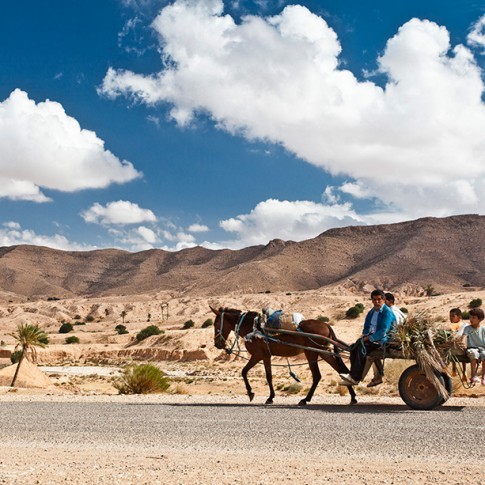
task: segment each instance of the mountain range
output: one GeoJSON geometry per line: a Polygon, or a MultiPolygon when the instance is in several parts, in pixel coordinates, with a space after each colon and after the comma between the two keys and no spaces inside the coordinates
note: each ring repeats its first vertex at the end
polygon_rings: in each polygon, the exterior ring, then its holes
{"type": "Polygon", "coordinates": [[[107,249],[82,252],[63,251],[37,246],[23,245],[0,248],[0,290],[29,298],[124,295],[166,291],[182,295],[220,295],[235,292],[246,293],[308,290],[334,285],[359,288],[382,287],[391,290],[421,288],[431,285],[439,291],[452,291],[467,287],[485,287],[485,216],[473,215],[462,215],[442,218],[425,218],[402,223],[367,226],[353,226],[329,230],[312,239],[299,242],[274,240],[265,245],[254,246],[238,250],[213,250],[197,247],[174,252],[155,249],[134,253],[116,249],[107,249]]]}

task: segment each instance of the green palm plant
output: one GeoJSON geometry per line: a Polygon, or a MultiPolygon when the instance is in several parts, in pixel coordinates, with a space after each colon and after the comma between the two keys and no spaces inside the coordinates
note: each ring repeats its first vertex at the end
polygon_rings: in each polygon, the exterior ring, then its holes
{"type": "Polygon", "coordinates": [[[17,342],[15,348],[21,351],[20,357],[11,385],[13,387],[17,379],[20,368],[23,360],[26,356],[29,350],[32,352],[34,361],[36,357],[36,347],[40,347],[42,348],[46,347],[48,340],[46,333],[36,324],[26,324],[22,323],[17,326],[17,331],[8,335],[12,336],[17,342]]]}

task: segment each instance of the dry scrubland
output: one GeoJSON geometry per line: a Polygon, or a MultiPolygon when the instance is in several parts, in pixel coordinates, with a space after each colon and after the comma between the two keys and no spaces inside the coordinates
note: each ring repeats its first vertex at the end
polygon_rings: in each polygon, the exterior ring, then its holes
{"type": "MultiPolygon", "coordinates": [[[[224,306],[249,310],[258,310],[266,305],[291,311],[300,311],[309,319],[323,315],[329,317],[338,336],[351,343],[358,335],[362,327],[362,317],[354,320],[344,318],[346,310],[357,303],[363,303],[368,311],[370,304],[367,294],[357,294],[336,286],[332,289],[285,293],[231,295],[217,298],[193,297],[174,298],[167,294],[97,298],[80,298],[51,301],[44,300],[21,302],[14,302],[11,295],[4,294],[0,306],[0,356],[3,366],[10,363],[8,357],[14,346],[13,338],[8,335],[20,323],[37,323],[48,333],[50,344],[46,349],[37,349],[37,359],[39,366],[65,366],[65,371],[48,372],[51,383],[47,390],[52,393],[108,394],[117,392],[112,383],[119,367],[132,362],[154,362],[172,377],[171,393],[201,395],[237,395],[246,393],[239,373],[245,362],[246,353],[242,352],[240,358],[230,357],[213,346],[213,327],[201,328],[203,322],[214,316],[208,306],[224,306]],[[149,325],[158,325],[165,333],[137,342],[135,334],[149,325]],[[62,322],[73,322],[73,331],[65,335],[58,332],[62,322]],[[128,334],[118,335],[114,326],[122,324],[122,313],[128,334]],[[77,336],[80,344],[65,344],[67,336],[77,336]],[[195,323],[193,328],[183,329],[184,322],[190,319],[195,323]],[[70,366],[86,366],[84,371],[77,369],[74,374],[70,366]],[[92,365],[114,368],[103,372],[92,365]]],[[[465,310],[472,299],[485,297],[485,291],[466,291],[430,297],[398,296],[398,306],[407,308],[410,313],[427,312],[438,322],[446,325],[448,309],[457,305],[465,310]]],[[[285,360],[274,359],[275,385],[280,395],[296,395],[295,400],[306,391],[312,380],[302,358],[292,360],[293,370],[301,380],[301,385],[290,378],[285,360]]],[[[386,364],[386,383],[373,390],[360,385],[357,390],[359,394],[390,396],[397,395],[396,382],[408,362],[388,360],[386,364]]],[[[344,391],[337,385],[338,376],[327,364],[321,363],[323,378],[316,393],[337,394],[344,391]]],[[[267,393],[263,368],[259,365],[250,374],[257,396],[263,399],[267,393]]],[[[462,388],[456,379],[455,396],[481,396],[485,393],[481,386],[468,390],[462,388]]],[[[44,392],[45,382],[35,383],[32,377],[31,384],[40,387],[37,391],[20,389],[16,392],[44,392]]],[[[2,393],[9,392],[9,388],[3,388],[2,393]]]]}

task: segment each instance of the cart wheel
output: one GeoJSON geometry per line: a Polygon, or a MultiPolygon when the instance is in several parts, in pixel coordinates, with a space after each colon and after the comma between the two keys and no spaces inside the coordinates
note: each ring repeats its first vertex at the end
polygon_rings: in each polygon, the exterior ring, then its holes
{"type": "MultiPolygon", "coordinates": [[[[418,365],[412,365],[403,372],[399,380],[399,392],[401,397],[406,404],[413,409],[426,410],[430,410],[443,404],[446,400],[438,392],[431,382],[427,378],[425,374],[420,369],[418,365]]],[[[451,380],[447,375],[439,374],[438,377],[449,393],[451,389],[451,380]]]]}
{"type": "Polygon", "coordinates": [[[442,401],[441,404],[443,404],[451,397],[453,389],[453,383],[451,377],[445,372],[441,373],[441,375],[443,379],[445,388],[447,391],[448,395],[444,400],[442,397],[442,401]]]}

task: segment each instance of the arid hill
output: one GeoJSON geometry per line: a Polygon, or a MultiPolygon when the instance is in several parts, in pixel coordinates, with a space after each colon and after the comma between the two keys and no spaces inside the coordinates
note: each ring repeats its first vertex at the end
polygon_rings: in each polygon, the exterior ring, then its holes
{"type": "Polygon", "coordinates": [[[466,286],[485,287],[485,216],[466,215],[443,218],[426,218],[398,224],[367,226],[356,226],[329,230],[313,239],[300,242],[273,240],[265,246],[256,246],[238,250],[211,250],[200,247],[171,252],[156,249],[135,253],[112,249],[83,252],[68,252],[35,246],[16,246],[0,248],[0,290],[31,298],[134,294],[166,290],[181,294],[203,295],[251,292],[308,290],[335,284],[363,288],[366,284],[383,286],[389,289],[415,288],[430,284],[438,290],[456,290],[466,286]]]}

